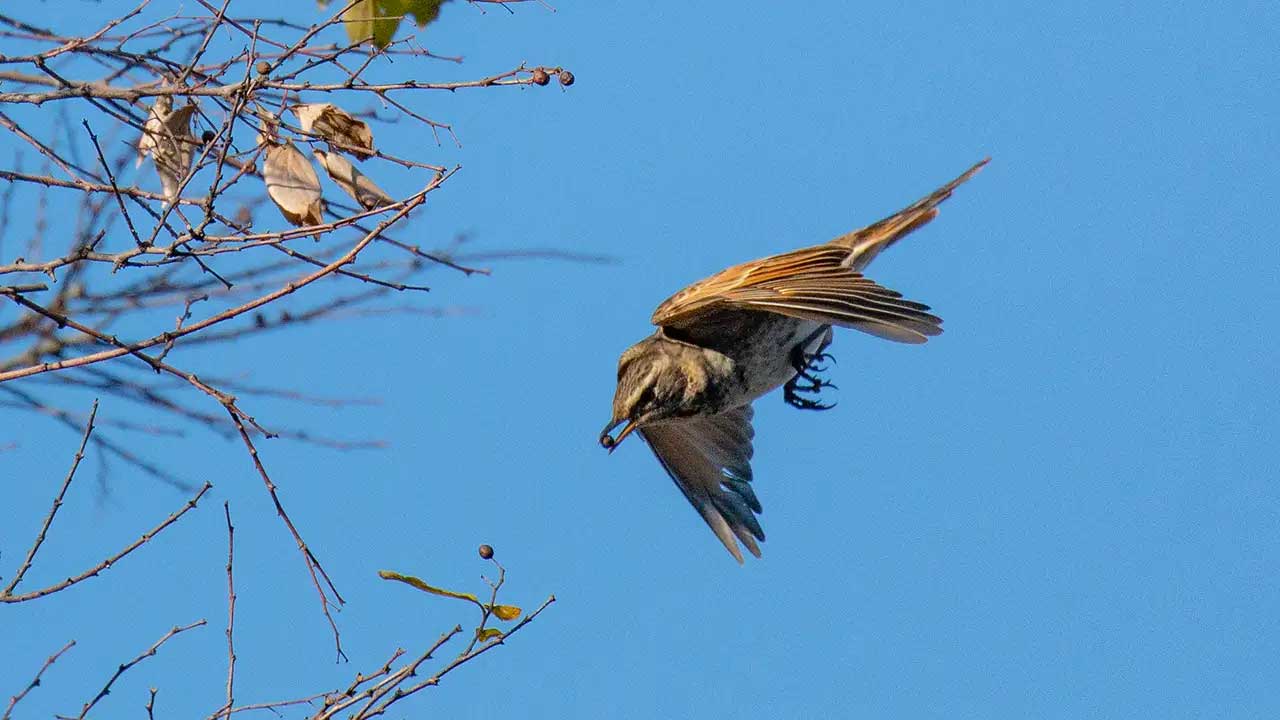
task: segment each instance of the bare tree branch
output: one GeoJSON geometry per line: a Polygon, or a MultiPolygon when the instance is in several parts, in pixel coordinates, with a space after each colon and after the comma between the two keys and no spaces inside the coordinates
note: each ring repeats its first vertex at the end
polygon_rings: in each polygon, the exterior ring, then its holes
{"type": "MultiPolygon", "coordinates": [[[[95,566],[81,573],[44,588],[16,595],[9,590],[0,593],[0,603],[17,603],[32,600],[58,592],[99,574],[109,568],[115,563],[147,543],[158,534],[177,521],[190,510],[196,507],[197,503],[213,485],[207,481],[193,497],[180,508],[156,526],[142,534],[139,538],[118,552],[110,556],[95,566]]],[[[61,499],[61,493],[55,503],[55,510],[51,510],[49,522],[61,499]]],[[[42,540],[46,525],[38,539],[42,540]]],[[[28,556],[34,556],[33,551],[28,556]]]]}
{"type": "Polygon", "coordinates": [[[0,720],[11,720],[13,708],[33,689],[40,686],[44,672],[66,652],[76,644],[73,639],[56,652],[47,658],[35,676],[22,691],[11,697],[4,713],[0,716],[0,720]]]}
{"type": "MultiPolygon", "coordinates": [[[[206,624],[206,620],[201,619],[186,625],[173,627],[147,649],[131,660],[118,666],[114,673],[99,692],[92,699],[85,703],[80,712],[73,720],[83,720],[91,709],[101,700],[109,694],[112,686],[118,678],[130,669],[147,658],[155,655],[161,646],[174,636],[206,624]]],[[[58,715],[59,720],[72,720],[70,716],[58,715]]]]}
{"type": "Polygon", "coordinates": [[[225,717],[230,717],[231,711],[234,706],[234,685],[236,656],[234,644],[235,607],[237,597],[235,589],[233,569],[234,557],[234,530],[229,509],[229,502],[224,502],[224,511],[226,522],[228,542],[227,562],[226,566],[228,601],[228,619],[225,633],[227,640],[227,669],[225,713],[225,717]]]}
{"type": "Polygon", "coordinates": [[[35,539],[24,559],[11,580],[0,592],[0,597],[10,596],[30,568],[35,556],[43,542],[56,514],[61,507],[66,493],[83,458],[85,449],[94,428],[94,421],[98,408],[98,403],[95,399],[81,441],[69,469],[48,513],[44,519],[35,539]]]}
{"type": "MultiPolygon", "coordinates": [[[[375,402],[331,391],[305,392],[246,381],[233,349],[266,333],[307,325],[327,327],[345,318],[391,313],[438,316],[470,313],[468,308],[421,305],[428,272],[491,273],[469,263],[533,258],[588,263],[609,261],[589,252],[519,246],[458,254],[459,243],[406,241],[424,234],[409,226],[434,192],[459,170],[436,161],[424,137],[461,146],[457,131],[434,100],[458,91],[503,88],[534,90],[556,76],[567,89],[573,75],[558,65],[508,65],[463,79],[431,79],[427,63],[461,64],[461,57],[432,53],[410,35],[377,48],[370,42],[326,41],[365,0],[335,1],[319,24],[239,15],[232,0],[196,0],[196,8],[165,15],[143,0],[81,36],[0,14],[0,156],[10,158],[0,176],[0,406],[49,419],[80,434],[78,449],[26,555],[0,594],[0,602],[19,603],[49,596],[102,573],[184,517],[213,487],[207,482],[196,488],[117,437],[182,438],[192,426],[239,441],[303,559],[340,660],[347,659],[334,612],[346,602],[288,512],[259,452],[260,439],[282,437],[345,450],[381,445],[377,440],[327,437],[257,419],[247,405],[265,397],[333,407],[375,402]],[[17,592],[41,551],[88,448],[101,450],[100,474],[111,458],[192,493],[185,505],[99,564],[40,589],[17,592]],[[412,125],[420,138],[399,150],[391,142],[373,147],[373,129],[392,122],[412,125]],[[98,417],[98,397],[122,398],[162,419],[98,417]],[[385,170],[411,178],[394,196],[381,190],[385,170]],[[66,392],[93,394],[92,410],[63,405],[66,392]],[[221,347],[224,359],[200,366],[200,347],[221,347]],[[307,113],[320,106],[344,121],[324,125],[307,113]],[[332,184],[322,186],[310,158],[317,153],[332,184]],[[388,304],[390,293],[401,293],[402,305],[388,304]]],[[[397,649],[380,667],[340,688],[279,701],[237,704],[235,526],[225,499],[227,599],[225,702],[207,718],[221,720],[245,711],[307,705],[315,718],[375,718],[511,637],[550,605],[554,596],[503,633],[491,625],[515,620],[497,610],[506,575],[501,565],[475,629],[458,644],[459,624],[413,656],[397,649]],[[452,640],[459,653],[433,669],[428,663],[452,640]]],[[[172,630],[117,670],[75,716],[82,720],[108,695],[120,677],[177,635],[206,623],[202,620],[172,630]]],[[[47,659],[26,689],[11,698],[4,720],[74,641],[47,659]]],[[[511,6],[528,0],[467,0],[472,7],[511,6]]],[[[146,716],[154,718],[158,689],[150,688],[146,716]]]]}

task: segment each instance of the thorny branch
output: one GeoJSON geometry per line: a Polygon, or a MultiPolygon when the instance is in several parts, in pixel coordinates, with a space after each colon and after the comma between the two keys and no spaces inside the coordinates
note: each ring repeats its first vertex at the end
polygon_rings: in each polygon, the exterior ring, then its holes
{"type": "MultiPolygon", "coordinates": [[[[189,630],[206,625],[206,620],[201,619],[186,625],[173,627],[147,649],[131,660],[118,666],[113,674],[103,687],[92,699],[85,703],[78,715],[74,716],[74,720],[82,720],[95,705],[109,694],[112,686],[118,678],[130,669],[147,658],[156,655],[160,647],[173,637],[189,630]]],[[[72,716],[57,715],[58,720],[69,720],[72,716]]]]}
{"type": "Polygon", "coordinates": [[[52,655],[48,657],[34,677],[23,690],[11,697],[4,713],[0,716],[0,720],[10,720],[14,707],[25,698],[28,693],[33,689],[40,686],[44,672],[65,653],[76,644],[73,639],[52,655]]]}
{"type": "MultiPolygon", "coordinates": [[[[15,595],[10,589],[0,593],[0,603],[17,603],[37,599],[60,591],[100,574],[123,558],[147,543],[164,530],[176,522],[190,510],[196,507],[198,502],[212,487],[211,483],[206,482],[190,500],[160,523],[144,533],[137,539],[118,552],[110,556],[91,568],[47,587],[15,595]]],[[[46,524],[28,556],[32,557],[47,528],[46,524]]],[[[60,494],[47,520],[51,521],[52,516],[61,500],[60,494]]]]}
{"type": "MultiPolygon", "coordinates": [[[[441,166],[370,147],[369,154],[378,161],[433,172],[424,190],[406,198],[367,209],[332,197],[322,205],[327,220],[293,223],[302,227],[257,229],[255,225],[281,223],[256,215],[263,206],[264,149],[276,143],[351,151],[349,139],[318,128],[303,129],[292,118],[301,105],[322,101],[349,109],[368,98],[391,114],[352,110],[356,116],[420,122],[434,133],[452,127],[412,109],[415,96],[424,91],[535,85],[535,79],[562,68],[523,66],[467,81],[387,80],[378,77],[389,59],[429,62],[438,58],[408,36],[380,49],[364,43],[327,43],[356,2],[344,2],[323,22],[307,27],[280,19],[243,18],[229,0],[220,3],[200,2],[207,15],[155,17],[146,1],[83,36],[68,35],[0,13],[0,36],[8,39],[0,73],[0,122],[15,152],[13,168],[0,167],[6,219],[16,196],[74,195],[80,198],[79,218],[63,252],[47,242],[43,225],[27,242],[25,253],[0,254],[0,294],[19,307],[18,318],[0,322],[0,384],[58,371],[70,385],[88,387],[96,381],[84,372],[87,366],[132,354],[157,373],[168,354],[200,339],[211,326],[250,317],[253,321],[219,337],[225,341],[253,336],[279,325],[261,321],[261,310],[324,276],[335,274],[370,287],[355,302],[375,302],[390,292],[425,291],[427,286],[401,279],[435,267],[485,273],[392,237],[391,232],[454,172],[441,166]],[[25,108],[63,101],[81,103],[99,118],[82,120],[84,135],[52,133],[25,108]],[[112,154],[123,143],[136,145],[140,165],[148,156],[166,182],[163,193],[144,189],[145,176],[131,177],[124,163],[131,150],[112,154]],[[183,307],[184,322],[167,329],[158,321],[165,307],[183,307]],[[23,148],[44,160],[44,172],[22,169],[23,148]],[[191,302],[198,297],[223,308],[192,318],[191,302]],[[371,242],[381,252],[368,271],[356,270],[371,242]],[[322,243],[316,252],[295,247],[304,239],[322,243]],[[284,254],[285,262],[260,255],[263,248],[284,254]],[[139,338],[138,329],[149,322],[156,330],[139,338]],[[227,304],[245,291],[258,297],[227,304]],[[299,278],[290,275],[309,264],[313,270],[299,278]],[[341,236],[354,231],[360,240],[344,243],[341,236]],[[128,325],[128,337],[107,328],[128,325]],[[91,150],[92,163],[80,160],[83,151],[91,150]],[[102,141],[94,128],[111,128],[102,141]],[[143,352],[159,345],[159,356],[143,352]],[[29,282],[37,274],[50,282],[29,282]]],[[[304,314],[290,313],[288,324],[325,321],[351,296],[331,296],[304,314]]],[[[152,405],[187,420],[198,417],[184,401],[152,405]]],[[[109,392],[138,398],[139,381],[114,384],[109,392]]],[[[189,383],[222,403],[215,389],[189,383]]],[[[271,436],[243,413],[238,413],[257,432],[271,436]]]]}
{"type": "Polygon", "coordinates": [[[224,511],[226,522],[228,541],[228,548],[226,569],[228,593],[228,618],[225,633],[227,640],[227,654],[228,658],[226,688],[225,717],[229,717],[234,704],[234,687],[236,656],[234,642],[235,609],[237,597],[234,582],[234,527],[231,520],[229,502],[224,502],[224,511]]]}
{"type": "MultiPolygon", "coordinates": [[[[464,90],[544,86],[552,76],[568,87],[573,76],[559,66],[517,66],[468,80],[426,81],[430,62],[459,63],[460,58],[432,54],[410,35],[379,49],[365,43],[331,42],[356,0],[334,3],[334,13],[315,25],[237,15],[238,2],[196,0],[204,14],[163,16],[145,0],[84,35],[68,34],[0,13],[0,159],[0,250],[0,404],[79,428],[81,415],[58,405],[64,389],[93,393],[95,399],[70,470],[23,563],[0,594],[0,602],[35,600],[97,575],[185,515],[212,486],[194,487],[96,429],[182,437],[184,424],[239,438],[303,558],[341,659],[345,657],[332,609],[343,598],[288,515],[256,448],[255,438],[285,437],[334,448],[374,447],[377,442],[326,438],[293,428],[268,429],[243,407],[236,394],[342,405],[360,401],[340,397],[318,398],[286,388],[261,388],[234,379],[236,368],[218,367],[207,375],[190,370],[187,347],[235,344],[284,327],[332,322],[352,314],[385,312],[450,313],[451,309],[377,306],[392,293],[428,291],[417,278],[430,270],[488,274],[463,262],[455,244],[436,251],[397,239],[428,197],[457,172],[424,158],[402,155],[347,133],[302,122],[300,108],[327,103],[356,124],[408,121],[457,141],[453,126],[418,109],[419,98],[464,90]],[[87,571],[36,591],[14,592],[32,565],[89,444],[115,459],[195,494],[185,506],[130,545],[87,571]],[[396,198],[353,181],[342,188],[352,197],[325,197],[311,178],[310,152],[369,160],[358,173],[366,181],[391,165],[419,175],[416,192],[396,198]],[[97,417],[97,396],[119,398],[166,416],[170,422],[140,423],[97,417]],[[352,285],[355,291],[318,291],[321,279],[352,285]],[[25,228],[13,221],[18,207],[33,208],[25,228]],[[75,107],[83,121],[67,122],[63,107],[75,107]]],[[[250,707],[234,708],[234,589],[229,551],[227,570],[229,599],[226,716],[250,707]]],[[[518,248],[473,256],[489,260],[535,255],[590,262],[594,256],[518,248]]],[[[467,0],[472,6],[514,4],[526,0],[467,0]]],[[[114,677],[81,716],[108,692],[114,677]]]]}
{"type": "MultiPolygon", "coordinates": [[[[234,705],[233,693],[236,656],[233,640],[236,593],[233,576],[234,532],[228,504],[224,503],[228,542],[226,571],[228,588],[227,657],[226,701],[204,720],[217,720],[248,711],[268,709],[280,714],[281,709],[305,705],[311,708],[310,720],[332,720],[341,716],[353,720],[367,720],[385,715],[396,705],[428,688],[438,686],[447,675],[511,639],[557,600],[553,594],[504,632],[483,632],[495,606],[520,611],[512,606],[498,605],[499,593],[505,582],[506,569],[494,562],[499,571],[498,581],[488,581],[491,591],[479,624],[471,633],[471,640],[451,658],[445,660],[433,670],[423,670],[447,644],[463,633],[463,625],[457,625],[443,633],[417,655],[405,660],[406,650],[399,648],[375,671],[357,673],[347,686],[290,699],[234,705]]],[[[174,636],[208,624],[202,619],[189,624],[173,627],[148,648],[129,661],[120,664],[100,690],[83,705],[77,716],[57,715],[58,720],[83,720],[97,704],[110,694],[115,683],[124,674],[147,658],[156,655],[160,648],[174,636]]],[[[0,720],[9,720],[15,707],[31,690],[39,685],[46,670],[75,644],[74,639],[48,658],[25,688],[12,697],[0,720]]],[[[145,707],[149,718],[153,717],[157,688],[151,687],[145,707]]],[[[509,622],[515,618],[504,616],[509,622]]]]}
{"type": "MultiPolygon", "coordinates": [[[[384,715],[393,705],[429,687],[437,686],[447,674],[500,645],[534,620],[556,600],[554,595],[550,596],[534,611],[525,615],[507,631],[487,630],[486,625],[494,613],[500,591],[505,581],[505,569],[495,560],[490,560],[499,570],[498,581],[488,581],[491,591],[488,604],[476,602],[481,608],[481,619],[472,632],[470,641],[459,653],[427,678],[418,679],[421,666],[433,659],[435,654],[464,629],[458,625],[442,634],[433,644],[415,658],[394,669],[393,664],[406,652],[401,648],[377,671],[369,675],[358,675],[346,689],[327,694],[320,709],[311,716],[311,720],[330,720],[344,714],[351,720],[366,720],[384,715]]],[[[475,601],[475,596],[431,588],[431,592],[475,601]]],[[[520,609],[510,606],[500,606],[518,613],[520,609]]],[[[416,578],[411,578],[414,585],[422,582],[416,578]]]]}
{"type": "Polygon", "coordinates": [[[395,704],[427,688],[438,686],[446,675],[483,654],[501,645],[537,617],[556,600],[551,596],[504,634],[478,645],[473,643],[431,675],[422,679],[417,679],[420,666],[433,658],[433,654],[462,630],[462,626],[456,626],[442,635],[433,645],[415,659],[394,670],[388,668],[384,678],[376,683],[368,684],[375,676],[356,682],[343,693],[329,695],[325,700],[326,706],[313,715],[311,720],[330,720],[353,708],[355,712],[348,716],[352,720],[365,720],[383,715],[395,704]]]}
{"type": "Polygon", "coordinates": [[[32,600],[58,592],[99,574],[152,539],[196,506],[198,502],[213,485],[206,482],[190,500],[160,523],[144,533],[136,540],[91,568],[47,587],[15,595],[15,590],[25,577],[46,538],[53,521],[64,501],[67,492],[84,457],[86,448],[93,434],[99,404],[95,401],[87,419],[81,440],[70,467],[32,544],[10,582],[0,592],[0,603],[17,603],[32,600]]]}
{"type": "Polygon", "coordinates": [[[98,402],[95,400],[87,421],[82,439],[73,459],[71,466],[33,543],[11,581],[0,592],[0,597],[9,597],[31,567],[35,556],[44,541],[55,516],[62,505],[65,495],[84,456],[86,446],[94,429],[94,420],[97,414],[98,402]]]}
{"type": "Polygon", "coordinates": [[[288,529],[296,542],[304,560],[310,577],[319,597],[322,611],[329,625],[334,638],[337,655],[340,660],[345,660],[346,656],[342,649],[340,633],[331,612],[331,604],[336,603],[340,606],[344,601],[320,563],[305,542],[285,510],[279,498],[277,486],[273,483],[264,466],[245,426],[238,415],[228,406],[228,412],[249,454],[255,469],[263,481],[272,500],[277,513],[288,529]]]}
{"type": "Polygon", "coordinates": [[[358,673],[346,687],[286,700],[252,703],[228,708],[222,707],[207,716],[205,720],[215,720],[238,713],[263,709],[277,710],[298,705],[320,706],[310,715],[310,720],[332,720],[341,716],[351,720],[366,720],[384,715],[395,705],[430,687],[438,686],[446,675],[505,642],[534,620],[556,600],[552,595],[501,636],[477,646],[470,645],[425,678],[424,665],[434,659],[439,651],[464,630],[460,624],[449,629],[417,655],[397,666],[396,662],[406,655],[405,649],[397,649],[383,665],[371,673],[358,673]]]}

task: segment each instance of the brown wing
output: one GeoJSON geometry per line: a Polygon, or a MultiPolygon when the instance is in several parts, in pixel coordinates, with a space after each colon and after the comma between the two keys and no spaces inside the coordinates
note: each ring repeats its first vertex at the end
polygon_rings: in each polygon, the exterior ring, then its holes
{"type": "Polygon", "coordinates": [[[744,559],[738,545],[739,540],[756,558],[761,555],[757,540],[764,541],[764,533],[755,516],[762,508],[749,483],[752,477],[750,462],[753,452],[752,408],[748,405],[710,416],[697,416],[646,425],[638,431],[681,491],[732,555],[741,563],[744,559]]]}
{"type": "Polygon", "coordinates": [[[715,309],[757,310],[856,329],[899,342],[920,343],[941,332],[941,319],[927,312],[929,306],[901,298],[901,294],[878,285],[858,272],[881,250],[934,218],[938,207],[958,185],[972,177],[988,160],[984,160],[935,192],[890,217],[837,238],[826,244],[797,250],[734,266],[688,287],[659,305],[651,320],[658,326],[681,327],[696,323],[702,313],[715,309]]]}

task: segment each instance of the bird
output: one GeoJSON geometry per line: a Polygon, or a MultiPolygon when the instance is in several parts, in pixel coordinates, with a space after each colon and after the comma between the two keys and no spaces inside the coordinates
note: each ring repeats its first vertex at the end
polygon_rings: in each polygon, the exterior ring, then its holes
{"type": "Polygon", "coordinates": [[[689,285],[660,304],[650,318],[658,330],[620,354],[611,418],[598,439],[611,455],[633,431],[648,445],[671,479],[738,563],[745,562],[739,544],[759,559],[765,535],[757,517],[763,508],[752,486],[753,401],[782,386],[786,403],[804,410],[825,410],[833,406],[819,401],[821,390],[834,386],[824,376],[834,326],[850,328],[899,343],[919,344],[942,333],[942,320],[925,304],[912,301],[864,276],[862,270],[883,250],[937,217],[938,206],[989,162],[987,157],[922,199],[887,217],[824,243],[739,264],[689,285]]]}

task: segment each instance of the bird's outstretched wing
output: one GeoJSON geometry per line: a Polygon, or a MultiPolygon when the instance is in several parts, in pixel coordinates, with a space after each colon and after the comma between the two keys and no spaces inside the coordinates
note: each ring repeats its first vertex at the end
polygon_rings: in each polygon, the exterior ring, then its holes
{"type": "Polygon", "coordinates": [[[753,452],[752,408],[747,405],[715,415],[689,417],[646,425],[638,431],[682,492],[733,556],[741,563],[743,558],[738,541],[757,557],[761,555],[757,540],[764,541],[764,533],[755,515],[763,510],[750,484],[752,477],[750,462],[753,452]]]}
{"type": "Polygon", "coordinates": [[[879,285],[859,272],[882,250],[937,216],[937,206],[949,197],[956,187],[974,175],[988,161],[984,160],[931,194],[887,218],[823,244],[740,264],[685,288],[661,304],[651,317],[654,325],[679,328],[697,324],[706,313],[718,310],[757,310],[856,329],[898,342],[920,343],[941,332],[941,319],[927,312],[929,306],[902,298],[901,294],[879,285]]]}

